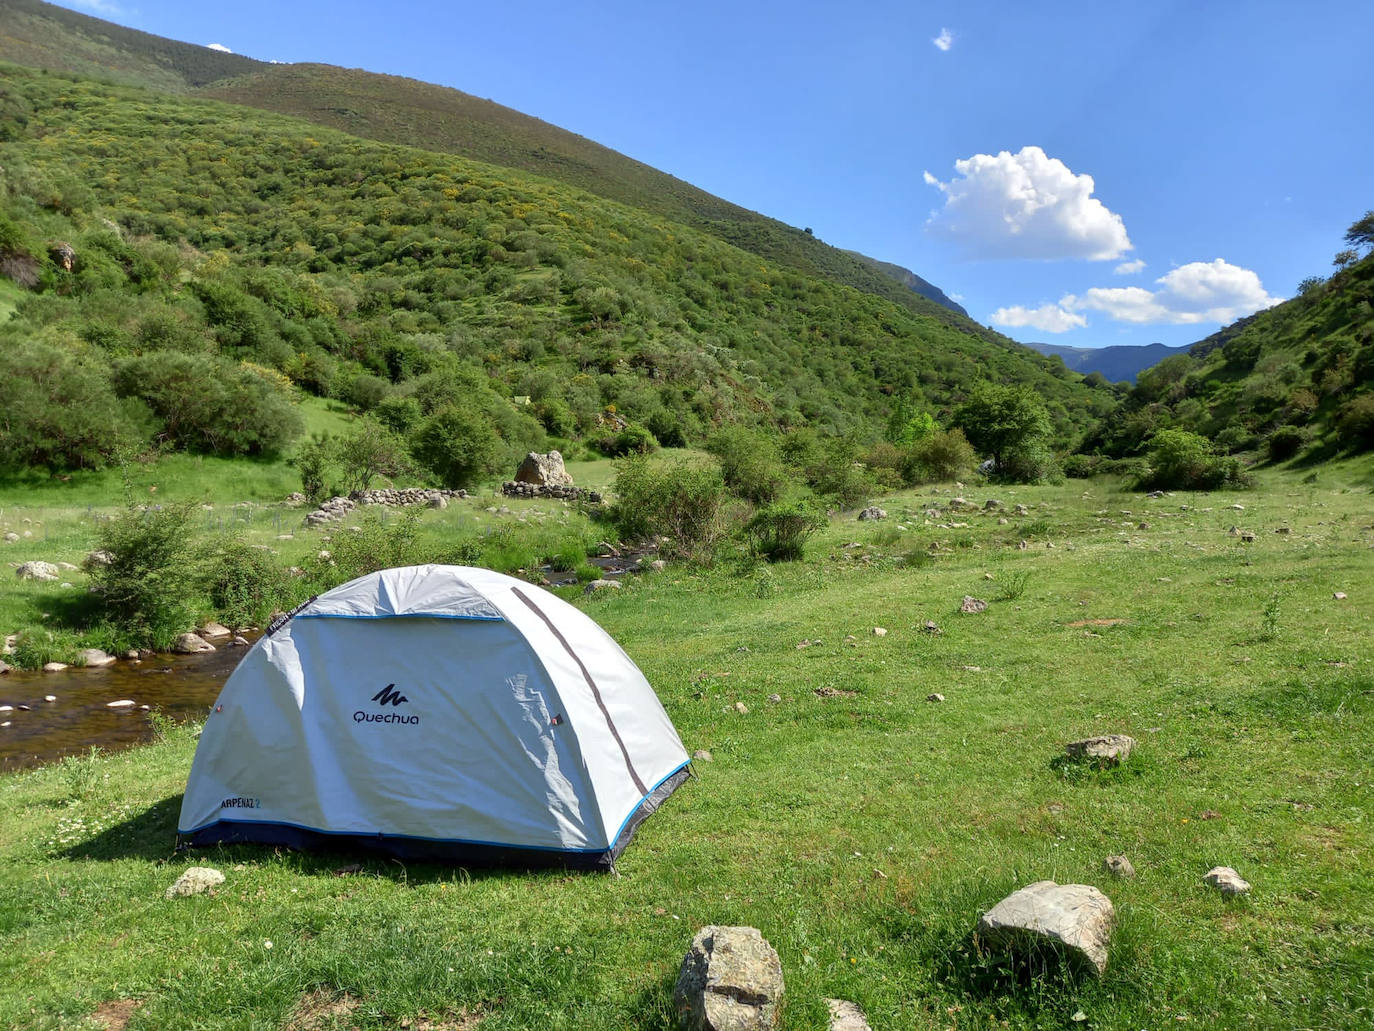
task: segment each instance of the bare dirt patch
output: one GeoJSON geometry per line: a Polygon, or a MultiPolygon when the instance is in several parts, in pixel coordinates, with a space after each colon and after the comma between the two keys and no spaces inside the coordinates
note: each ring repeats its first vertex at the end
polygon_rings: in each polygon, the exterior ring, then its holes
{"type": "Polygon", "coordinates": [[[359,1006],[361,1001],[346,993],[340,993],[324,987],[318,987],[299,1000],[284,1031],[332,1031],[346,1027],[346,1021],[359,1006]]]}
{"type": "Polygon", "coordinates": [[[818,697],[823,698],[834,698],[839,697],[846,698],[855,696],[857,692],[839,689],[829,686],[824,686],[814,690],[814,694],[818,697]]]}
{"type": "Polygon", "coordinates": [[[1080,628],[1090,626],[1113,626],[1126,624],[1128,621],[1121,618],[1098,618],[1081,620],[1065,624],[1070,628],[1080,628]]]}
{"type": "Polygon", "coordinates": [[[123,999],[121,1000],[112,1000],[102,1003],[91,1016],[91,1020],[105,1031],[124,1031],[136,1010],[140,1007],[141,1002],[137,1000],[123,999]]]}

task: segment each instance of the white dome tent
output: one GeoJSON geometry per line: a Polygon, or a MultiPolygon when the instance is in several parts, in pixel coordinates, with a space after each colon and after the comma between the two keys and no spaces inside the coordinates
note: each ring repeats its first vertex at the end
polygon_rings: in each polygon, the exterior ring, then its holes
{"type": "Polygon", "coordinates": [[[688,775],[688,756],[659,700],[637,666],[590,617],[549,593],[488,569],[428,565],[385,570],[355,579],[313,599],[268,629],[225,684],[202,732],[183,801],[177,834],[185,845],[254,842],[300,848],[359,846],[400,857],[472,864],[611,868],[637,828],[688,775]]]}

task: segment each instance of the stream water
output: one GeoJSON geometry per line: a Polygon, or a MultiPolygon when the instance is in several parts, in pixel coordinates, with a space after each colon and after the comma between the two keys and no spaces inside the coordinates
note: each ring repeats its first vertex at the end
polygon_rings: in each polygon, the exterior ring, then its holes
{"type": "Polygon", "coordinates": [[[0,678],[0,706],[12,706],[13,710],[0,712],[0,741],[0,773],[51,762],[68,755],[87,753],[92,745],[110,751],[149,741],[154,736],[147,706],[177,720],[201,719],[213,703],[226,679],[249,649],[229,646],[226,639],[215,652],[184,656],[158,655],[138,663],[122,661],[100,669],[71,668],[57,673],[12,671],[0,678]],[[107,707],[110,701],[132,699],[134,706],[114,709],[107,707]],[[56,701],[44,702],[50,694],[56,701]]]}

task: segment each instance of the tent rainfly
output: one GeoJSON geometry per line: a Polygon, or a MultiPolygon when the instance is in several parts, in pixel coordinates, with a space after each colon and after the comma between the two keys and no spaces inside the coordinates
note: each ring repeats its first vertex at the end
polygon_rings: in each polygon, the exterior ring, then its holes
{"type": "Polygon", "coordinates": [[[477,568],[427,565],[386,570],[355,579],[313,599],[269,628],[227,681],[205,725],[192,766],[178,824],[179,839],[186,845],[253,842],[299,848],[362,847],[400,857],[469,864],[610,869],[637,829],[688,776],[688,755],[661,704],[638,667],[590,617],[551,594],[511,577],[477,568]]]}

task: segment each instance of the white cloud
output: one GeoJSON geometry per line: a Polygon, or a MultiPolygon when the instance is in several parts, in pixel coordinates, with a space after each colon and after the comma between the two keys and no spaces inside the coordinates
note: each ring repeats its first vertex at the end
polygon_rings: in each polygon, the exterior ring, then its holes
{"type": "Polygon", "coordinates": [[[1284,299],[1269,295],[1254,271],[1230,264],[1219,258],[1209,262],[1194,262],[1179,267],[1154,281],[1161,288],[1153,291],[1139,287],[1090,289],[1080,296],[1067,295],[1058,302],[1067,311],[1099,310],[1118,322],[1169,324],[1226,323],[1279,303],[1284,299]]]}
{"type": "Polygon", "coordinates": [[[945,205],[926,222],[927,231],[953,241],[972,258],[1057,260],[1064,259],[1111,260],[1132,249],[1123,221],[1092,195],[1095,185],[1091,175],[1076,175],[1060,160],[1051,158],[1039,146],[1027,146],[1015,155],[1003,150],[996,155],[978,154],[954,163],[958,176],[945,184],[927,171],[923,180],[945,193],[945,205]]]}
{"type": "Polygon", "coordinates": [[[121,7],[109,0],[69,0],[72,6],[88,9],[98,14],[111,16],[125,13],[121,7]]]}
{"type": "Polygon", "coordinates": [[[1050,333],[1061,333],[1072,329],[1085,327],[1088,323],[1086,317],[1068,310],[1056,304],[1044,304],[1038,308],[1030,309],[1020,306],[1002,307],[991,314],[990,321],[996,324],[1013,327],[1022,327],[1029,326],[1050,333]]]}
{"type": "Polygon", "coordinates": [[[1113,269],[1113,273],[1117,275],[1131,275],[1141,272],[1146,266],[1146,261],[1137,259],[1119,264],[1113,269]]]}
{"type": "Polygon", "coordinates": [[[932,39],[933,45],[942,52],[946,52],[950,50],[954,42],[954,38],[950,30],[942,27],[940,35],[932,39]]]}
{"type": "Polygon", "coordinates": [[[206,45],[207,48],[213,50],[225,53],[234,53],[231,49],[219,43],[212,43],[206,45]]]}

